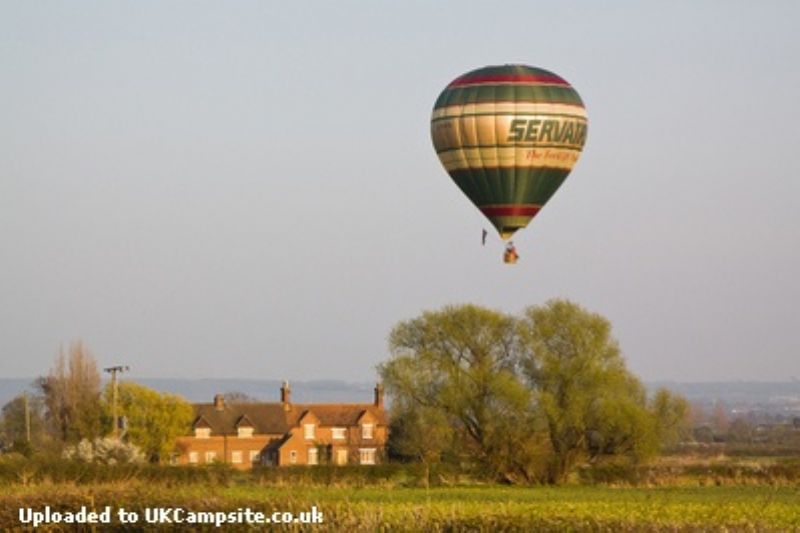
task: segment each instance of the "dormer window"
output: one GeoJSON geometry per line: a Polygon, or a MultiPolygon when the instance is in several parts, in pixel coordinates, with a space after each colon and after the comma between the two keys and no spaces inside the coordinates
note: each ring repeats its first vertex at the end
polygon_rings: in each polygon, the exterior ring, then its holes
{"type": "Polygon", "coordinates": [[[340,427],[336,427],[332,428],[332,439],[335,440],[344,440],[346,437],[346,428],[340,427]]]}
{"type": "Polygon", "coordinates": [[[315,437],[315,424],[304,424],[304,438],[308,440],[313,440],[315,437]]]}
{"type": "Polygon", "coordinates": [[[253,438],[254,428],[249,426],[241,426],[237,428],[238,434],[238,438],[253,438]]]}
{"type": "Polygon", "coordinates": [[[373,439],[374,424],[368,423],[363,423],[361,429],[362,439],[373,439]]]}
{"type": "Polygon", "coordinates": [[[195,433],[195,438],[204,439],[210,438],[210,428],[206,427],[198,427],[194,429],[195,433]]]}

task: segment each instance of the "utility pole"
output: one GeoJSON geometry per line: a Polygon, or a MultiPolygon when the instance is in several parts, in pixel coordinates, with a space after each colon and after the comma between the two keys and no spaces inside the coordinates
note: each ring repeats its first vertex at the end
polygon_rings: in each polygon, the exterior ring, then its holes
{"type": "Polygon", "coordinates": [[[31,441],[31,426],[30,411],[29,400],[27,391],[23,392],[24,411],[25,421],[26,440],[29,444],[31,441]]]}
{"type": "Polygon", "coordinates": [[[112,435],[114,439],[118,439],[119,431],[119,420],[117,414],[118,383],[117,377],[117,373],[121,373],[129,370],[129,366],[125,365],[112,366],[104,369],[104,371],[111,374],[112,386],[112,418],[113,422],[112,435]]]}

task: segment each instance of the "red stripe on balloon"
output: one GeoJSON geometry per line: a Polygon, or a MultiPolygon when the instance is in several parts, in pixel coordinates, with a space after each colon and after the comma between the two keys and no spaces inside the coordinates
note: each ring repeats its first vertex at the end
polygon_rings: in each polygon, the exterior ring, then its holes
{"type": "Polygon", "coordinates": [[[532,83],[553,84],[567,86],[571,86],[563,79],[554,75],[550,76],[544,75],[518,74],[497,74],[495,75],[488,75],[458,78],[451,83],[448,87],[455,87],[474,84],[483,83],[517,82],[524,83],[532,83]]]}
{"type": "Polygon", "coordinates": [[[527,216],[532,217],[536,215],[541,208],[540,206],[522,205],[507,205],[495,206],[484,206],[479,208],[487,217],[500,216],[527,216]]]}

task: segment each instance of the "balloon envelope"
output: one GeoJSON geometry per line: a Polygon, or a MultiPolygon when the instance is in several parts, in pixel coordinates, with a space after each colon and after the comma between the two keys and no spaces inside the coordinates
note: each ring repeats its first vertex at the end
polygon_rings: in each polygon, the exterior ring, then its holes
{"type": "Polygon", "coordinates": [[[508,239],[517,230],[526,227],[564,181],[578,159],[586,138],[588,121],[583,103],[578,94],[564,79],[547,70],[523,65],[487,66],[462,75],[449,84],[438,97],[431,117],[431,133],[434,146],[440,160],[455,183],[492,223],[503,239],[508,239]]]}

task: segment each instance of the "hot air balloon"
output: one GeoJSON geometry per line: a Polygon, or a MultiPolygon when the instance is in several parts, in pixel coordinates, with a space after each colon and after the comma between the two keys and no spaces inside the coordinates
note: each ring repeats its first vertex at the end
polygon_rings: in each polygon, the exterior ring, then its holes
{"type": "Polygon", "coordinates": [[[577,161],[586,140],[588,121],[583,103],[577,92],[561,77],[544,69],[522,65],[485,66],[454,79],[441,93],[435,103],[431,120],[431,133],[434,147],[441,162],[457,186],[490,221],[503,240],[508,240],[518,230],[526,227],[561,185],[577,161]]]}

